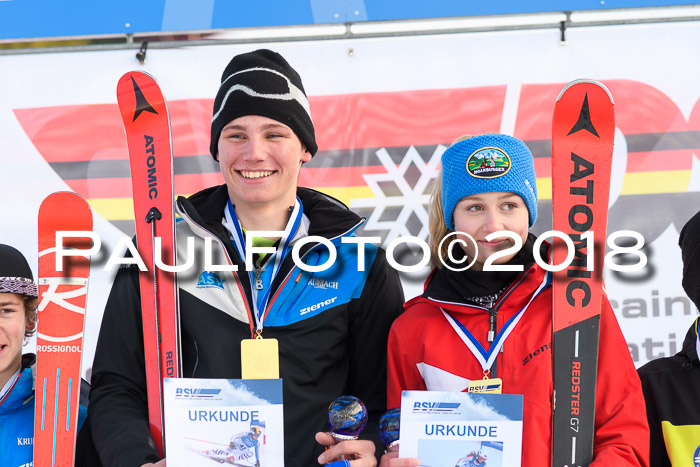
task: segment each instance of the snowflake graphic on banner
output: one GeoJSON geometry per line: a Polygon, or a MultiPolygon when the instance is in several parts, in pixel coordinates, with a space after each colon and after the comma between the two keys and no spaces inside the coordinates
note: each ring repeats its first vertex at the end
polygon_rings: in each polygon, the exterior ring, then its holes
{"type": "Polygon", "coordinates": [[[425,162],[414,146],[409,147],[398,167],[384,147],[375,153],[385,169],[387,173],[363,175],[365,181],[375,195],[375,198],[360,198],[350,200],[350,207],[354,209],[372,209],[363,231],[388,231],[383,243],[385,247],[394,239],[401,236],[415,236],[424,240],[428,238],[428,212],[427,207],[430,197],[428,186],[437,176],[441,156],[447,147],[438,144],[428,162],[425,162]],[[380,220],[387,209],[399,209],[398,217],[391,220],[380,220]],[[413,216],[420,221],[421,226],[418,233],[412,233],[409,229],[409,221],[413,216]],[[419,176],[412,187],[409,181],[409,171],[417,169],[419,176]],[[395,186],[399,190],[396,195],[388,194],[382,186],[387,184],[395,186]]]}

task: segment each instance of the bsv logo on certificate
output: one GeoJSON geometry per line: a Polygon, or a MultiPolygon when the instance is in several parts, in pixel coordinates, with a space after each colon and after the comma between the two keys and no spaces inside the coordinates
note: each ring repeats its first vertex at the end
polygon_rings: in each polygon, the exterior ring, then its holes
{"type": "Polygon", "coordinates": [[[523,402],[523,395],[465,393],[430,391],[404,391],[402,395],[400,431],[400,457],[412,457],[420,459],[422,466],[429,467],[455,466],[460,467],[516,467],[521,466],[523,402]]]}
{"type": "Polygon", "coordinates": [[[212,466],[226,464],[244,467],[248,466],[267,467],[284,465],[283,452],[283,424],[282,379],[257,380],[195,379],[187,378],[165,378],[163,387],[165,414],[165,445],[168,467],[212,466]]]}

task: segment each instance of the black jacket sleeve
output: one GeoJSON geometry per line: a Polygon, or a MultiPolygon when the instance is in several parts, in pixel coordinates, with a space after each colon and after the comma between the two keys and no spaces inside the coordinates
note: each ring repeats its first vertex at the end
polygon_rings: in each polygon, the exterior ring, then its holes
{"type": "Polygon", "coordinates": [[[118,271],[105,308],[92,369],[92,384],[89,398],[88,415],[92,438],[101,462],[105,467],[136,467],[146,463],[159,461],[160,457],[149,431],[143,340],[138,274],[138,270],[135,265],[118,271]]]}
{"type": "Polygon", "coordinates": [[[377,448],[376,453],[378,460],[384,451],[384,446],[379,440],[377,430],[378,420],[386,410],[386,367],[388,334],[393,322],[403,310],[404,296],[398,272],[387,263],[385,251],[379,247],[359,300],[354,301],[351,311],[349,357],[349,376],[347,394],[355,395],[365,404],[369,413],[368,424],[361,438],[373,440],[377,448]]]}

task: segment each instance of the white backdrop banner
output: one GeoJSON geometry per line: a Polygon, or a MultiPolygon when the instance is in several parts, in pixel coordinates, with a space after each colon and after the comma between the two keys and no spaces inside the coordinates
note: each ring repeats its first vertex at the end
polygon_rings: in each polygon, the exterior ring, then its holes
{"type": "MultiPolygon", "coordinates": [[[[538,234],[551,229],[551,117],[556,96],[565,83],[582,77],[600,80],[610,89],[616,104],[616,134],[608,231],[633,230],[644,235],[649,263],[640,273],[604,272],[608,293],[636,364],[679,351],[686,332],[698,311],[683,293],[678,231],[700,207],[700,87],[696,78],[700,75],[700,29],[691,22],[663,24],[568,29],[566,45],[560,45],[558,30],[540,30],[264,44],[257,46],[204,46],[149,50],[146,65],[139,65],[132,50],[13,55],[0,56],[0,184],[2,188],[0,240],[24,251],[36,273],[37,253],[36,217],[41,200],[52,191],[73,190],[86,198],[95,212],[95,229],[103,241],[103,254],[93,259],[88,302],[84,368],[89,369],[112,276],[103,266],[120,237],[134,233],[129,172],[125,141],[116,102],[116,84],[121,74],[138,68],[155,76],[169,101],[172,122],[176,193],[186,195],[223,180],[208,151],[211,108],[223,69],[233,55],[263,46],[281,52],[300,73],[310,100],[320,151],[302,170],[300,184],[328,192],[368,219],[360,235],[382,237],[385,245],[395,237],[412,235],[427,239],[427,202],[442,150],[459,135],[492,132],[509,133],[525,141],[535,155],[541,217],[532,230],[538,234]]],[[[402,277],[407,299],[420,293],[426,271],[402,277]]],[[[410,252],[403,258],[409,264],[418,260],[410,252]]]]}

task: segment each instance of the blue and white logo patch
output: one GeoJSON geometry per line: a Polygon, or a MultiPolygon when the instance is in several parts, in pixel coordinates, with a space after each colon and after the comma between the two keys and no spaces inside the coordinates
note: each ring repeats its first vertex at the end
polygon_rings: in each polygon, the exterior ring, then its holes
{"type": "Polygon", "coordinates": [[[175,399],[200,399],[221,400],[220,394],[222,389],[214,388],[176,388],[175,399]]]}
{"type": "Polygon", "coordinates": [[[700,467],[700,446],[699,444],[695,451],[693,457],[693,463],[694,467],[700,467]]]}
{"type": "Polygon", "coordinates": [[[424,402],[416,401],[413,408],[412,413],[451,413],[457,412],[461,405],[461,403],[445,402],[436,402],[428,401],[424,402]]]}
{"type": "Polygon", "coordinates": [[[313,278],[309,279],[308,285],[312,286],[315,288],[324,290],[329,288],[337,290],[338,288],[338,281],[328,281],[323,279],[313,278]]]}
{"type": "Polygon", "coordinates": [[[196,288],[216,288],[224,291],[224,280],[219,277],[215,272],[205,271],[200,274],[196,288]]]}

